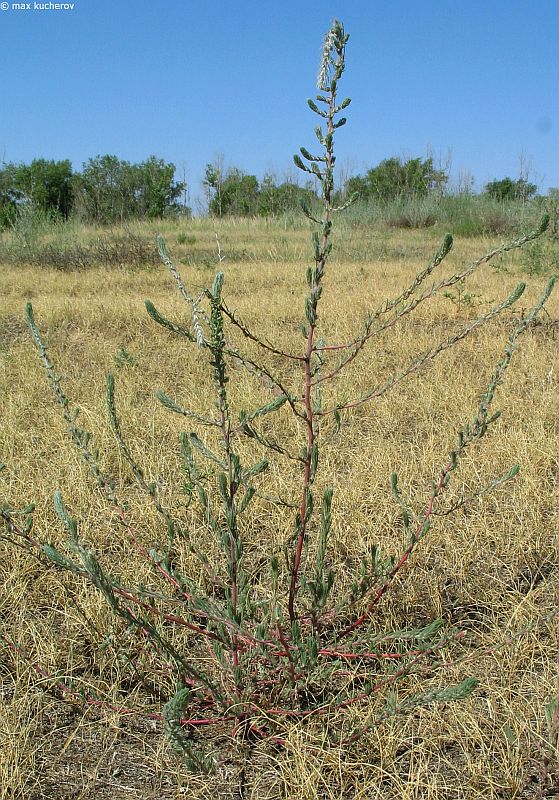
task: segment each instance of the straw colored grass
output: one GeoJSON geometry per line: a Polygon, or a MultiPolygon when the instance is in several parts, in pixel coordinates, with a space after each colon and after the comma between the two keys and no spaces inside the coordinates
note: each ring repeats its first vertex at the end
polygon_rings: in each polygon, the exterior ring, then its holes
{"type": "MultiPolygon", "coordinates": [[[[287,749],[284,753],[262,744],[244,768],[233,757],[218,776],[203,779],[186,774],[162,736],[160,724],[138,716],[125,718],[106,710],[68,704],[48,693],[48,683],[25,658],[0,644],[0,800],[239,797],[239,786],[253,800],[363,798],[370,800],[539,798],[559,787],[556,763],[545,772],[545,706],[558,692],[559,627],[556,620],[533,628],[503,649],[448,668],[448,683],[476,674],[482,684],[469,700],[388,720],[350,749],[325,748],[320,729],[286,726],[287,749]]],[[[153,393],[159,388],[202,414],[211,407],[210,383],[199,351],[174,340],[148,318],[142,303],[147,298],[173,320],[187,313],[164,270],[89,270],[77,273],[3,266],[0,302],[0,389],[3,399],[0,429],[0,459],[9,466],[3,474],[3,496],[14,508],[36,501],[35,535],[45,541],[65,541],[51,501],[59,487],[85,535],[111,569],[136,580],[143,570],[118,529],[107,522],[106,511],[65,431],[22,320],[24,304],[30,298],[69,397],[81,408],[82,423],[93,433],[104,463],[117,473],[135,525],[153,545],[164,535],[118,454],[104,409],[104,374],[115,372],[120,416],[138,461],[171,499],[179,497],[182,478],[177,438],[182,422],[157,404],[153,393]],[[131,356],[130,362],[117,358],[122,348],[131,356]]],[[[423,625],[439,615],[467,632],[454,657],[494,644],[556,609],[559,603],[559,380],[557,359],[559,300],[555,295],[537,325],[525,335],[496,402],[504,416],[463,464],[453,491],[470,490],[518,462],[522,468],[516,480],[449,517],[440,517],[377,612],[376,626],[423,625]]],[[[377,542],[385,553],[396,551],[402,537],[389,487],[390,473],[398,471],[401,486],[417,504],[426,497],[461,424],[470,418],[513,323],[511,314],[488,325],[382,399],[345,416],[340,436],[322,448],[324,476],[334,487],[334,534],[331,558],[348,581],[365,547],[377,542]]],[[[115,625],[103,601],[79,581],[40,566],[29,554],[0,543],[0,628],[46,670],[71,677],[86,691],[91,685],[105,698],[141,706],[146,687],[126,683],[124,666],[103,642],[115,625]]],[[[226,260],[224,297],[248,324],[283,348],[300,346],[308,231],[301,223],[234,221],[216,223],[226,260]]],[[[392,232],[350,227],[336,231],[337,248],[329,265],[321,318],[331,340],[350,336],[363,314],[407,285],[438,245],[431,231],[392,232]]],[[[339,383],[357,393],[488,306],[457,307],[441,297],[374,342],[339,383]]],[[[213,222],[165,223],[162,231],[189,287],[205,286],[212,276],[213,222]]],[[[254,505],[246,546],[257,570],[292,530],[291,515],[273,515],[263,501],[254,505]]],[[[468,287],[478,305],[505,297],[525,274],[522,253],[474,275],[468,287]]],[[[251,408],[266,398],[265,389],[239,370],[232,373],[232,401],[251,408]]],[[[471,239],[456,244],[444,272],[485,252],[496,241],[471,239]]],[[[280,462],[271,466],[274,493],[289,495],[297,481],[280,462]]],[[[541,291],[545,278],[533,277],[521,303],[526,309],[541,291]]],[[[362,721],[375,712],[373,704],[353,711],[362,721]]],[[[422,679],[422,690],[440,685],[440,677],[422,679]]],[[[331,725],[350,725],[340,716],[331,725]]]]}

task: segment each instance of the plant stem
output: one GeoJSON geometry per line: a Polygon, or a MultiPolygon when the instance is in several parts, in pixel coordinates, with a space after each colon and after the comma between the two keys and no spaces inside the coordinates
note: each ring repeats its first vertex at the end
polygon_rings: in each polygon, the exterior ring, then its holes
{"type": "Polygon", "coordinates": [[[314,410],[312,397],[313,379],[313,363],[316,350],[314,340],[318,320],[317,309],[322,290],[322,283],[329,251],[329,240],[331,229],[330,217],[333,185],[333,171],[335,159],[333,149],[334,123],[336,100],[336,82],[343,69],[344,50],[342,45],[339,49],[334,78],[328,89],[328,107],[325,142],[325,168],[321,176],[323,199],[322,233],[320,243],[315,252],[315,266],[310,283],[310,293],[307,299],[307,317],[308,327],[304,363],[305,386],[304,393],[305,420],[307,431],[307,442],[299,516],[300,523],[292,565],[288,605],[289,617],[292,623],[296,620],[295,602],[302,553],[307,530],[309,494],[314,477],[312,467],[318,433],[314,423],[314,410]]]}

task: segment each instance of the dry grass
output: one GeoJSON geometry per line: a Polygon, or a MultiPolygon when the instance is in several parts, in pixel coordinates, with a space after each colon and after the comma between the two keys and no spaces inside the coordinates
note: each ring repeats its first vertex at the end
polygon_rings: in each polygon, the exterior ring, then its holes
{"type": "MultiPolygon", "coordinates": [[[[67,704],[44,691],[47,683],[24,658],[6,649],[0,651],[0,800],[240,797],[239,786],[253,800],[363,798],[370,800],[536,798],[559,793],[559,775],[553,763],[544,783],[545,703],[558,694],[559,631],[556,620],[530,630],[503,650],[448,669],[448,682],[474,674],[482,680],[479,690],[466,702],[427,709],[382,724],[351,749],[325,748],[320,730],[286,727],[287,752],[261,747],[251,756],[243,781],[233,757],[217,778],[195,778],[185,773],[161,736],[160,723],[67,704]]],[[[105,463],[118,474],[136,526],[152,544],[164,534],[131,482],[108,427],[104,407],[104,373],[115,371],[121,419],[146,474],[160,483],[170,498],[176,497],[181,472],[177,441],[180,422],[153,399],[158,387],[201,413],[211,405],[208,380],[197,350],[178,343],[148,319],[142,301],[149,297],[164,314],[178,320],[185,312],[165,270],[92,270],[76,273],[4,266],[0,314],[0,384],[3,398],[0,459],[8,464],[2,492],[13,507],[36,501],[35,534],[44,541],[64,541],[52,507],[52,495],[59,487],[83,531],[114,571],[135,577],[142,569],[116,526],[109,524],[102,504],[64,430],[22,320],[24,303],[30,298],[69,396],[80,407],[84,426],[93,432],[105,463]],[[116,357],[123,347],[132,360],[116,357]]],[[[518,479],[452,516],[439,519],[379,611],[376,626],[424,624],[439,615],[467,631],[467,647],[488,647],[559,606],[559,406],[557,353],[559,298],[554,296],[540,324],[527,333],[497,399],[504,416],[463,466],[455,489],[475,487],[517,462],[523,467],[518,479]]],[[[376,541],[386,553],[395,550],[401,538],[389,489],[389,474],[397,469],[402,486],[418,504],[426,496],[460,425],[473,415],[475,404],[511,328],[511,315],[486,327],[386,397],[347,416],[340,438],[322,450],[325,478],[335,486],[333,558],[341,574],[350,575],[364,547],[376,541]]],[[[82,584],[38,565],[27,553],[0,544],[0,630],[29,652],[34,661],[106,696],[141,704],[143,688],[126,683],[126,669],[111,650],[100,646],[114,624],[103,602],[82,584]]],[[[219,224],[226,279],[224,296],[248,324],[284,347],[299,347],[309,233],[304,226],[230,221],[219,224]]],[[[437,247],[432,233],[375,231],[348,228],[330,265],[321,317],[330,340],[347,338],[364,312],[407,285],[437,247]]],[[[457,308],[443,297],[374,342],[337,389],[343,393],[365,387],[487,306],[457,308]]],[[[207,285],[213,270],[212,223],[166,223],[163,232],[189,286],[207,285]]],[[[289,534],[290,515],[279,518],[263,503],[255,505],[246,541],[255,566],[289,534]]],[[[503,298],[520,279],[522,255],[501,262],[499,272],[487,267],[469,282],[477,303],[503,298]]],[[[232,381],[234,398],[247,409],[267,395],[239,372],[232,381]]],[[[494,242],[471,239],[454,247],[444,270],[482,254],[494,242]]],[[[273,492],[289,494],[295,483],[282,464],[272,465],[273,492]]],[[[543,279],[532,278],[524,307],[542,290],[543,279]]],[[[441,685],[441,676],[424,680],[423,688],[441,685]]],[[[373,705],[359,710],[361,718],[374,713],[373,705]]]]}

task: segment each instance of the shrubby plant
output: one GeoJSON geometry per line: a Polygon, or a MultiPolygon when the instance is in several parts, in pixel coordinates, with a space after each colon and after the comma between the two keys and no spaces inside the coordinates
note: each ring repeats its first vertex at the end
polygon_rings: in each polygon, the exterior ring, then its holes
{"type": "Polygon", "coordinates": [[[356,176],[347,180],[346,191],[351,192],[357,192],[362,199],[384,203],[411,197],[424,197],[431,193],[438,195],[442,194],[448,182],[448,176],[444,170],[435,168],[432,156],[425,159],[417,158],[409,159],[404,162],[401,158],[394,157],[384,160],[375,167],[368,170],[365,176],[356,176]]]}
{"type": "Polygon", "coordinates": [[[209,214],[215,217],[238,216],[253,217],[272,217],[295,210],[300,214],[300,203],[316,201],[317,197],[312,187],[312,181],[304,188],[290,181],[279,183],[274,175],[269,173],[265,175],[260,183],[255,175],[249,175],[236,168],[224,169],[219,160],[215,163],[206,165],[205,175],[203,183],[206,193],[209,214]]]}
{"type": "Polygon", "coordinates": [[[29,165],[23,164],[18,165],[13,168],[14,179],[13,183],[16,190],[20,192],[26,202],[31,204],[48,218],[57,219],[67,219],[72,209],[73,201],[73,179],[72,166],[69,160],[57,161],[42,159],[35,159],[29,165]]]}
{"type": "Polygon", "coordinates": [[[81,172],[74,173],[70,160],[54,161],[35,159],[29,164],[0,164],[0,228],[10,228],[31,208],[47,222],[54,223],[67,220],[71,217],[98,224],[107,225],[126,222],[131,219],[148,219],[161,218],[171,211],[184,210],[177,202],[186,187],[186,183],[175,181],[175,166],[152,155],[141,163],[130,163],[111,155],[92,157],[84,164],[81,172]]]}
{"type": "MultiPolygon", "coordinates": [[[[53,564],[94,586],[128,630],[136,632],[150,652],[153,675],[163,676],[169,692],[161,710],[167,736],[193,770],[210,771],[219,757],[211,737],[198,731],[228,729],[233,739],[246,744],[263,738],[282,746],[284,722],[324,723],[328,742],[348,744],[381,720],[427,704],[465,699],[476,687],[474,677],[452,686],[441,668],[439,689],[413,692],[405,679],[436,669],[435,657],[460,634],[438,619],[420,628],[379,629],[374,614],[397,576],[429,532],[434,515],[457,508],[445,498],[462,458],[483,438],[499,416],[492,403],[519,341],[551,294],[552,279],[536,304],[516,323],[471,419],[464,423],[450,452],[443,457],[423,508],[413,508],[401,490],[396,473],[391,478],[392,495],[399,508],[404,544],[399,553],[382,553],[373,546],[350,581],[335,571],[328,556],[333,531],[334,490],[321,481],[321,447],[326,435],[340,433],[347,413],[380,397],[511,306],[524,293],[524,284],[483,314],[359,395],[335,398],[337,378],[356,361],[372,340],[438,294],[457,288],[483,264],[538,237],[548,224],[487,254],[448,277],[428,283],[451,249],[453,239],[448,235],[429,265],[397,296],[369,313],[351,340],[335,343],[322,328],[320,316],[335,216],[344,209],[333,205],[336,133],[347,121],[341,114],[351,102],[337,99],[348,36],[336,20],[325,38],[318,81],[319,94],[308,104],[320,121],[315,131],[319,147],[317,154],[302,147],[294,163],[318,181],[322,190],[322,211],[304,208],[313,225],[313,264],[307,268],[300,352],[289,352],[263,338],[239,317],[223,298],[224,274],[219,271],[211,287],[195,298],[189,292],[160,238],[159,252],[190,312],[191,323],[168,319],[148,300],[147,313],[157,324],[194,347],[208,362],[215,390],[214,413],[203,416],[160,391],[157,396],[164,407],[210,435],[205,439],[194,430],[179,436],[185,475],[184,495],[196,522],[215,539],[220,561],[214,564],[201,540],[167,506],[157,484],[149,481],[132,454],[117,410],[114,377],[107,376],[107,400],[110,423],[122,455],[163,522],[168,539],[164,548],[146,542],[150,532],[134,530],[116,480],[104,471],[97,451],[67,397],[29,304],[27,318],[39,355],[71,436],[112,512],[138,553],[151,567],[153,580],[131,587],[81,538],[79,525],[59,492],[54,505],[68,536],[66,550],[40,543],[32,533],[32,509],[1,511],[9,538],[40,551],[53,564]],[[293,523],[282,550],[270,553],[265,573],[254,569],[246,549],[248,511],[258,501],[283,513],[293,505],[293,523]],[[240,368],[270,388],[270,400],[258,408],[233,408],[230,385],[240,368]],[[296,504],[275,496],[265,482],[271,459],[280,459],[300,480],[296,504]],[[326,724],[336,716],[375,698],[376,714],[350,730],[326,724]],[[199,566],[199,574],[185,574],[178,555],[185,549],[199,566]],[[243,439],[254,444],[253,458],[244,457],[243,439]],[[266,421],[276,414],[280,434],[272,433],[266,421]]],[[[479,487],[480,492],[498,487],[517,473],[517,467],[479,487]]],[[[59,682],[59,689],[76,697],[78,692],[59,682]]]]}
{"type": "Polygon", "coordinates": [[[96,266],[135,268],[158,265],[160,262],[157,250],[151,237],[147,238],[130,229],[119,235],[99,235],[91,243],[81,243],[72,230],[62,225],[53,226],[44,217],[43,213],[30,206],[17,216],[10,239],[0,243],[0,258],[7,263],[29,265],[41,268],[50,268],[62,271],[80,271],[96,266]],[[50,234],[46,242],[45,231],[50,234]]]}
{"type": "Polygon", "coordinates": [[[175,181],[175,165],[153,156],[138,164],[132,164],[113,155],[106,155],[90,159],[84,164],[81,172],[75,176],[74,183],[75,203],[77,214],[84,219],[104,225],[118,223],[134,218],[162,218],[167,210],[176,207],[178,199],[186,187],[184,183],[175,181]]]}
{"type": "Polygon", "coordinates": [[[489,196],[499,201],[520,200],[526,201],[533,197],[537,191],[537,185],[532,183],[528,182],[526,178],[521,177],[515,181],[508,176],[500,180],[496,179],[485,185],[485,193],[489,196]]]}

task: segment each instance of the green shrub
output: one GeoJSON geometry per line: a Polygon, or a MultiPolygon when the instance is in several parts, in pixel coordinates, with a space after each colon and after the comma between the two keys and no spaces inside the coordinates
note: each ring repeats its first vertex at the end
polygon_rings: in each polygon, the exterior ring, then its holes
{"type": "Polygon", "coordinates": [[[187,234],[183,232],[183,233],[178,234],[176,238],[177,244],[182,245],[192,245],[196,243],[196,237],[193,235],[187,234]]]}

